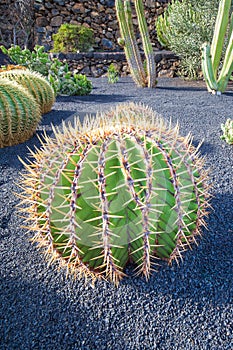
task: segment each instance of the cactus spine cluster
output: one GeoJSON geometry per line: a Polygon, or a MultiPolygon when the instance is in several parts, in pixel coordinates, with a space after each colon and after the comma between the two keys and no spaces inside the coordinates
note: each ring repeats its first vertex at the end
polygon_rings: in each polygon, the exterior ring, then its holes
{"type": "Polygon", "coordinates": [[[206,183],[207,171],[203,169],[203,160],[198,154],[198,150],[193,148],[190,135],[184,138],[179,136],[178,127],[172,128],[147,107],[133,104],[123,104],[104,114],[98,115],[96,119],[86,119],[82,126],[77,119],[74,126],[63,126],[63,131],[54,128],[55,139],[46,136],[40,150],[35,153],[31,152],[35,160],[30,165],[26,164],[27,172],[23,181],[24,192],[22,195],[24,206],[22,210],[29,214],[28,220],[32,222],[30,227],[36,232],[34,238],[45,251],[52,261],[57,260],[70,271],[80,276],[90,277],[94,280],[98,277],[104,277],[117,284],[124,275],[124,268],[129,261],[135,264],[137,273],[142,273],[148,278],[160,259],[166,260],[170,263],[182,257],[182,253],[194,243],[201,230],[208,207],[208,189],[206,183]]]}
{"type": "Polygon", "coordinates": [[[202,47],[202,69],[203,73],[207,86],[208,91],[210,92],[219,94],[223,93],[226,89],[228,82],[233,71],[233,12],[230,17],[231,4],[231,0],[220,0],[218,12],[211,47],[208,43],[204,43],[202,47]],[[219,71],[219,67],[223,49],[225,36],[228,28],[228,41],[225,55],[220,72],[219,71]],[[229,16],[230,18],[230,24],[229,21],[229,16]]]}
{"type": "Polygon", "coordinates": [[[144,68],[142,60],[137,42],[134,31],[132,17],[132,10],[130,0],[116,0],[115,4],[116,8],[116,11],[120,29],[121,37],[118,42],[124,47],[125,53],[132,77],[138,86],[151,88],[156,86],[156,70],[153,49],[149,38],[149,34],[148,29],[145,18],[144,11],[143,0],[134,0],[134,3],[137,15],[139,29],[140,31],[142,42],[146,60],[146,71],[144,68]]]}
{"type": "Polygon", "coordinates": [[[10,80],[15,81],[20,84],[29,91],[36,100],[39,105],[41,109],[42,114],[49,112],[54,104],[55,98],[54,92],[51,86],[47,80],[41,75],[39,73],[26,70],[14,69],[16,70],[9,70],[0,72],[0,78],[6,78],[10,80]]]}
{"type": "Polygon", "coordinates": [[[37,126],[41,119],[41,115],[39,107],[35,100],[28,91],[18,84],[14,82],[10,81],[6,79],[0,79],[0,148],[17,144],[21,143],[29,139],[35,132],[37,126]]]}

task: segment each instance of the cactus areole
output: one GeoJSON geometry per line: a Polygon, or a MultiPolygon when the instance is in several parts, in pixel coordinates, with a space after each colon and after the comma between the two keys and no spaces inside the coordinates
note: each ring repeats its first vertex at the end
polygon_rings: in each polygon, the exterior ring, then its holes
{"type": "Polygon", "coordinates": [[[45,136],[41,149],[35,153],[31,152],[35,160],[26,166],[27,170],[23,184],[24,190],[23,198],[24,210],[30,215],[28,219],[32,221],[31,227],[36,233],[34,238],[45,251],[51,261],[57,260],[70,271],[80,276],[90,277],[94,280],[98,277],[103,277],[117,284],[124,275],[124,268],[129,261],[135,265],[137,273],[142,273],[148,278],[160,259],[166,259],[169,263],[180,258],[185,250],[190,247],[200,233],[208,207],[208,192],[206,184],[207,171],[203,169],[203,160],[197,154],[198,150],[192,147],[190,134],[185,138],[178,136],[178,127],[173,128],[167,124],[150,109],[141,105],[125,104],[94,118],[87,118],[82,126],[77,119],[74,126],[63,126],[62,132],[54,128],[55,139],[45,136]]]}

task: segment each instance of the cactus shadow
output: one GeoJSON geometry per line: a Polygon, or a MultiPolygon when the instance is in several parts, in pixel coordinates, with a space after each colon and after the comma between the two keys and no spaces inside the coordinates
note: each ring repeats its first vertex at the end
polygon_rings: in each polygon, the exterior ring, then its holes
{"type": "MultiPolygon", "coordinates": [[[[146,294],[151,293],[160,293],[175,299],[192,300],[198,302],[205,300],[214,304],[226,304],[233,299],[233,282],[232,278],[233,272],[233,257],[232,253],[233,239],[233,214],[232,210],[233,202],[233,197],[232,193],[216,194],[211,203],[213,210],[211,210],[207,223],[208,230],[204,229],[202,237],[198,239],[198,246],[193,246],[193,249],[184,253],[183,260],[179,267],[175,262],[171,267],[162,262],[161,267],[153,274],[147,283],[144,278],[140,279],[134,277],[132,268],[129,269],[131,284],[134,288],[146,294]]],[[[123,281],[127,285],[127,280],[123,281]]]]}

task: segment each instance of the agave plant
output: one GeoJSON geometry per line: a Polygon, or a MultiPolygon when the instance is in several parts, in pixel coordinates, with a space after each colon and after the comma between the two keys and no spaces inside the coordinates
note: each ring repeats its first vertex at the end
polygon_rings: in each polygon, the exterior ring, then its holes
{"type": "Polygon", "coordinates": [[[87,118],[82,126],[77,118],[74,126],[63,124],[63,131],[54,128],[55,138],[46,137],[37,153],[31,152],[35,162],[26,165],[27,173],[23,182],[24,191],[22,195],[24,206],[22,210],[29,214],[30,227],[35,231],[34,239],[44,250],[51,261],[57,260],[70,271],[78,275],[90,277],[94,280],[98,277],[104,277],[117,284],[124,275],[124,268],[129,261],[136,266],[137,273],[142,273],[148,278],[160,259],[171,262],[182,257],[182,253],[194,243],[201,230],[208,207],[207,171],[203,169],[203,159],[198,156],[198,150],[193,148],[190,135],[184,138],[178,135],[178,127],[172,128],[147,107],[133,104],[123,104],[104,114],[98,115],[96,119],[87,118]]]}

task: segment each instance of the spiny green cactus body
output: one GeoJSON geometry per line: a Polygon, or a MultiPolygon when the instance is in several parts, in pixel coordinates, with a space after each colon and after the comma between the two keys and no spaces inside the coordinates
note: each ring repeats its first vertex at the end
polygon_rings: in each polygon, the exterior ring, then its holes
{"type": "Polygon", "coordinates": [[[190,144],[190,135],[185,138],[178,136],[178,127],[173,129],[162,121],[153,111],[140,105],[126,104],[94,119],[87,119],[82,127],[77,120],[74,127],[64,125],[63,132],[54,129],[55,139],[46,138],[39,153],[32,153],[35,159],[34,163],[25,167],[29,170],[22,185],[25,189],[23,202],[28,204],[22,211],[30,212],[31,227],[36,231],[35,240],[45,247],[46,252],[52,261],[57,259],[71,271],[94,279],[103,276],[117,284],[124,274],[124,268],[129,261],[135,264],[138,273],[143,273],[148,279],[151,272],[160,259],[166,259],[169,263],[180,258],[182,254],[196,239],[200,232],[208,204],[206,182],[206,171],[202,169],[203,161],[190,144]]]}
{"type": "Polygon", "coordinates": [[[233,71],[233,14],[231,14],[230,22],[229,20],[231,5],[231,0],[220,0],[219,5],[218,13],[215,26],[214,33],[211,45],[204,43],[202,47],[202,69],[203,73],[207,86],[208,91],[214,94],[221,94],[226,90],[228,82],[230,78],[233,71]],[[225,36],[226,35],[228,26],[229,26],[226,52],[220,72],[218,75],[220,61],[221,59],[225,36]]]}
{"type": "Polygon", "coordinates": [[[0,79],[0,148],[17,144],[21,143],[29,139],[35,132],[37,126],[41,119],[41,115],[39,107],[36,101],[27,90],[20,85],[7,79],[0,79]]]}
{"type": "Polygon", "coordinates": [[[121,34],[121,38],[118,40],[119,44],[124,46],[125,53],[132,77],[137,85],[143,87],[155,87],[157,82],[156,81],[156,70],[153,49],[149,38],[149,34],[145,18],[144,12],[144,8],[142,0],[135,0],[134,3],[137,15],[138,23],[139,28],[141,36],[146,59],[147,69],[147,73],[145,71],[134,31],[132,17],[132,13],[131,4],[129,0],[116,0],[115,3],[116,8],[116,12],[119,24],[121,34]]]}
{"type": "Polygon", "coordinates": [[[54,104],[55,98],[54,92],[51,86],[43,76],[38,73],[27,70],[23,70],[15,69],[16,70],[4,71],[0,72],[0,77],[6,78],[10,80],[15,81],[20,84],[29,91],[38,103],[41,109],[42,114],[49,112],[54,104]]]}

